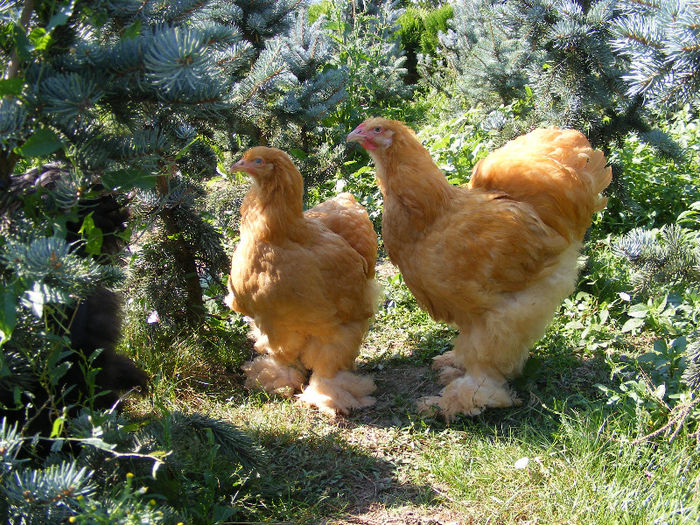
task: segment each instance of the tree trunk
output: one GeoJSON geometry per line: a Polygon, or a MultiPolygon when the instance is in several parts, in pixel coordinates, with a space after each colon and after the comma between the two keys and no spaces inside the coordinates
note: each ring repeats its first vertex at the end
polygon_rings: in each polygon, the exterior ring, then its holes
{"type": "Polygon", "coordinates": [[[12,174],[18,159],[18,155],[10,151],[6,152],[0,151],[0,190],[6,191],[5,190],[9,189],[12,174]]]}
{"type": "MultiPolygon", "coordinates": [[[[167,235],[174,240],[173,251],[177,272],[184,277],[188,309],[186,314],[188,324],[195,326],[203,323],[205,310],[202,290],[196,265],[193,249],[183,237],[183,233],[178,226],[175,208],[164,208],[159,214],[163,222],[167,235]]],[[[168,179],[165,175],[157,178],[157,189],[161,195],[168,195],[168,179]]]]}

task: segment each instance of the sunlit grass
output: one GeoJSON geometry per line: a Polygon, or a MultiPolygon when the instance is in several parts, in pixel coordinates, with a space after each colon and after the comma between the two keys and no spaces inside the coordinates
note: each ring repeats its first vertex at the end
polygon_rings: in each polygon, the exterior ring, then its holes
{"type": "Polygon", "coordinates": [[[455,330],[430,320],[419,308],[391,265],[380,267],[386,296],[364,343],[358,363],[360,373],[373,375],[378,386],[376,407],[331,419],[291,399],[243,390],[241,373],[208,358],[188,342],[174,345],[169,363],[154,358],[146,364],[157,380],[150,399],[132,404],[133,413],[147,414],[150,408],[196,410],[235,424],[253,436],[266,455],[257,476],[246,480],[235,503],[237,516],[250,520],[301,523],[357,523],[356,518],[379,523],[410,516],[466,523],[685,523],[700,518],[696,494],[700,484],[700,453],[696,440],[686,431],[671,444],[665,438],[632,444],[642,434],[633,411],[609,404],[596,383],[611,384],[607,355],[629,351],[630,343],[616,331],[595,328],[601,306],[585,295],[562,307],[546,336],[533,348],[530,366],[516,386],[525,403],[521,407],[488,411],[477,418],[459,417],[450,424],[438,417],[424,417],[415,410],[416,398],[439,390],[429,366],[432,357],[448,349],[455,330]],[[595,331],[593,348],[583,330],[595,331]],[[574,310],[583,325],[569,323],[574,310]]]}

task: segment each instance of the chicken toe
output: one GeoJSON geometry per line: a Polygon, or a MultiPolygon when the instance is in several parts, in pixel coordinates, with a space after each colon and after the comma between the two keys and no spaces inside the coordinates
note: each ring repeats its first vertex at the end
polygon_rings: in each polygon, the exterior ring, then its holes
{"type": "Polygon", "coordinates": [[[308,385],[298,397],[302,403],[312,406],[318,407],[320,411],[332,417],[339,413],[346,414],[352,409],[366,408],[375,404],[375,398],[370,395],[376,388],[372,378],[358,375],[348,371],[341,371],[331,378],[321,377],[317,374],[312,374],[308,385]]]}
{"type": "Polygon", "coordinates": [[[443,390],[440,396],[431,396],[420,399],[417,406],[420,413],[429,414],[437,407],[449,422],[456,414],[460,413],[470,416],[479,415],[486,407],[497,408],[503,408],[522,404],[510,389],[505,380],[499,381],[488,375],[473,376],[468,373],[451,381],[443,390]]]}
{"type": "Polygon", "coordinates": [[[269,355],[265,355],[243,364],[241,368],[246,375],[245,387],[249,389],[261,389],[269,393],[273,393],[286,397],[291,397],[295,392],[300,390],[304,382],[305,378],[303,372],[294,367],[282,364],[269,355]]]}

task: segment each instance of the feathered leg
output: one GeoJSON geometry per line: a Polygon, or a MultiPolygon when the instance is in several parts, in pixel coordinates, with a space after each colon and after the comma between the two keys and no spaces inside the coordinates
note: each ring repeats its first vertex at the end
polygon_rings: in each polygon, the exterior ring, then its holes
{"type": "Polygon", "coordinates": [[[313,372],[309,384],[298,397],[303,403],[316,407],[322,412],[334,417],[337,412],[347,414],[350,410],[364,408],[374,405],[376,401],[370,394],[377,388],[371,377],[359,375],[349,371],[340,371],[330,378],[323,377],[313,372]]]}
{"type": "MultiPolygon", "coordinates": [[[[251,327],[251,334],[255,341],[254,346],[257,352],[263,354],[253,360],[243,364],[241,368],[246,375],[245,387],[249,389],[259,389],[286,397],[290,397],[296,392],[300,390],[306,379],[304,369],[299,363],[284,361],[277,356],[281,352],[276,352],[270,345],[269,338],[252,322],[251,327]]],[[[295,353],[288,350],[284,355],[292,357],[295,353]]]]}
{"type": "Polygon", "coordinates": [[[471,416],[479,414],[487,407],[508,407],[522,403],[508,386],[508,380],[520,374],[527,359],[530,346],[543,335],[561,300],[573,291],[577,272],[576,261],[580,244],[575,243],[562,255],[558,266],[552,269],[551,273],[537,284],[521,292],[511,294],[499,305],[489,312],[460,324],[461,332],[455,340],[453,350],[435,358],[434,367],[440,372],[439,381],[446,386],[439,396],[427,397],[419,400],[418,407],[420,411],[430,411],[430,407],[437,406],[448,420],[460,413],[471,416]]]}
{"type": "Polygon", "coordinates": [[[433,358],[432,368],[438,372],[438,383],[445,386],[455,379],[464,375],[465,370],[456,363],[456,357],[454,349],[433,358]]]}
{"type": "Polygon", "coordinates": [[[317,407],[326,414],[333,416],[338,412],[346,414],[351,410],[371,406],[375,403],[375,399],[369,395],[377,388],[370,377],[357,375],[350,371],[359,352],[359,348],[362,338],[368,327],[368,321],[343,324],[329,337],[323,339],[314,338],[302,354],[302,361],[312,372],[309,384],[298,397],[303,403],[317,407]]]}
{"type": "Polygon", "coordinates": [[[273,393],[286,397],[291,397],[295,392],[300,390],[304,382],[305,378],[303,371],[295,367],[283,364],[270,355],[258,356],[253,360],[243,364],[241,368],[246,373],[246,378],[245,387],[249,389],[261,389],[269,393],[273,393]]]}
{"type": "Polygon", "coordinates": [[[510,389],[506,378],[517,375],[526,359],[529,345],[513,340],[512,336],[501,331],[489,334],[477,328],[461,334],[455,340],[454,349],[435,358],[433,366],[439,371],[439,382],[446,385],[439,396],[431,396],[419,400],[418,407],[420,411],[428,412],[432,406],[438,407],[443,415],[449,420],[459,413],[471,416],[479,415],[485,407],[508,407],[521,403],[510,389]],[[494,359],[490,362],[484,362],[483,357],[489,357],[478,350],[485,348],[485,339],[488,335],[490,348],[500,348],[498,355],[500,362],[494,359]],[[475,348],[475,344],[483,345],[475,348]]]}
{"type": "Polygon", "coordinates": [[[470,416],[479,415],[486,407],[503,408],[521,404],[520,400],[509,387],[506,378],[496,370],[490,367],[482,369],[471,367],[467,372],[453,380],[443,389],[440,396],[429,396],[419,400],[418,409],[422,412],[428,412],[433,406],[438,407],[447,420],[451,420],[456,415],[460,413],[470,416]]]}

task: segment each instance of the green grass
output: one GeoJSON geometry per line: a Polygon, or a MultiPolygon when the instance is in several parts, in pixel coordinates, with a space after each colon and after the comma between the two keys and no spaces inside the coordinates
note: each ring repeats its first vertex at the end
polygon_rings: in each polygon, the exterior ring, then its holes
{"type": "Polygon", "coordinates": [[[373,375],[378,388],[375,407],[332,420],[293,401],[243,390],[239,372],[207,363],[186,345],[172,349],[176,364],[147,363],[158,372],[159,385],[149,400],[131,402],[133,413],[146,414],[156,406],[203,412],[241,427],[252,436],[265,453],[258,473],[242,480],[237,496],[217,503],[235,508],[231,521],[315,523],[504,523],[689,523],[700,518],[699,502],[694,495],[700,487],[700,448],[688,429],[671,443],[664,437],[636,443],[632,442],[647,432],[632,404],[609,404],[598,383],[614,388],[611,356],[626,354],[634,347],[613,321],[600,327],[600,311],[613,308],[585,294],[573,297],[564,304],[547,335],[536,345],[523,377],[514,383],[525,403],[519,407],[489,411],[475,418],[459,417],[449,424],[437,417],[418,415],[414,404],[419,397],[439,393],[429,361],[448,348],[455,331],[431,320],[418,308],[391,264],[383,263],[378,274],[385,287],[385,301],[377,315],[358,360],[360,372],[373,375]]]}
{"type": "Polygon", "coordinates": [[[526,417],[504,434],[489,432],[477,425],[467,430],[455,430],[445,436],[444,445],[429,447],[421,459],[421,478],[443,487],[445,499],[479,522],[606,523],[648,523],[680,520],[684,508],[688,522],[698,518],[698,504],[692,494],[699,480],[697,469],[698,454],[688,442],[660,448],[652,444],[634,445],[614,435],[623,435],[621,424],[613,415],[605,416],[600,407],[591,406],[590,410],[544,417],[551,427],[526,417]]]}

